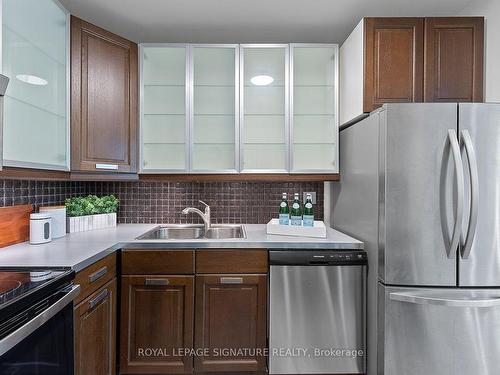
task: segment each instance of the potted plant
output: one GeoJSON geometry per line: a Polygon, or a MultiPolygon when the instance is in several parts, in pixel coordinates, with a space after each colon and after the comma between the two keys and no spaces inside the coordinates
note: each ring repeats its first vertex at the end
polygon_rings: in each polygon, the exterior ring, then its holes
{"type": "Polygon", "coordinates": [[[100,197],[93,195],[89,195],[86,197],[75,197],[66,199],[67,223],[67,232],[71,233],[112,227],[116,226],[117,217],[116,214],[119,202],[117,198],[112,195],[100,197]]]}

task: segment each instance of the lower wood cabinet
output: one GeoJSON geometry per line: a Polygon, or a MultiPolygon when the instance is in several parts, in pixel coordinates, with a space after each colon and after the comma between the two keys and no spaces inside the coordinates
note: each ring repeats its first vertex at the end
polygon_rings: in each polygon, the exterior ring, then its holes
{"type": "Polygon", "coordinates": [[[267,275],[219,274],[221,275],[196,275],[196,293],[195,348],[204,348],[208,355],[194,357],[195,372],[222,372],[233,373],[243,371],[247,372],[262,371],[266,370],[266,358],[253,349],[266,349],[266,331],[267,275]]]}
{"type": "Polygon", "coordinates": [[[268,270],[267,249],[205,249],[201,250],[173,249],[128,249],[122,251],[121,262],[120,363],[120,374],[232,374],[261,374],[266,372],[267,324],[267,274],[268,270]]]}
{"type": "Polygon", "coordinates": [[[191,373],[193,369],[193,360],[189,353],[182,355],[178,349],[193,348],[194,276],[149,275],[151,276],[122,276],[121,295],[120,374],[164,374],[173,373],[178,374],[191,373]]]}
{"type": "Polygon", "coordinates": [[[116,321],[117,313],[116,306],[117,302],[116,285],[116,277],[97,290],[75,307],[74,312],[75,342],[75,375],[114,375],[116,371],[116,321]]]}

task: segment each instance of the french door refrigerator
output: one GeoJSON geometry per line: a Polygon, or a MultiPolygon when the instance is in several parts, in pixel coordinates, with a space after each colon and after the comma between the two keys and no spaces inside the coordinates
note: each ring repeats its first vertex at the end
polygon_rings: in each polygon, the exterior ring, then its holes
{"type": "Polygon", "coordinates": [[[411,104],[387,104],[359,122],[340,130],[340,182],[331,184],[331,225],[364,241],[369,260],[368,289],[368,375],[485,375],[500,374],[500,104],[415,103],[411,104]]]}

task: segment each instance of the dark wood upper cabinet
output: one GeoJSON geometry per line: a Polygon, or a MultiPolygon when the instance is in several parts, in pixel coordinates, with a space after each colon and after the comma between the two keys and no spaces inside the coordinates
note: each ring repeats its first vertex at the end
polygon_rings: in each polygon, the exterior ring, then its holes
{"type": "Polygon", "coordinates": [[[196,276],[196,317],[195,348],[203,348],[208,351],[209,356],[196,356],[194,360],[195,372],[223,372],[227,373],[265,371],[266,367],[266,358],[261,355],[236,355],[217,355],[217,350],[223,349],[236,350],[266,348],[266,316],[267,294],[267,275],[248,275],[238,274],[232,275],[222,274],[216,275],[196,276]]]}
{"type": "Polygon", "coordinates": [[[340,76],[340,106],[339,115],[341,124],[352,122],[386,103],[437,102],[483,102],[483,92],[484,17],[402,18],[382,18],[365,18],[359,23],[340,48],[339,58],[340,76]]]}
{"type": "Polygon", "coordinates": [[[425,18],[425,66],[424,83],[425,87],[424,100],[428,102],[483,102],[483,65],[484,43],[484,17],[446,17],[444,18],[425,18]]]}
{"type": "Polygon", "coordinates": [[[76,171],[95,171],[132,173],[137,171],[137,163],[138,77],[138,53],[136,44],[75,17],[71,17],[71,170],[76,171]]]}
{"type": "Polygon", "coordinates": [[[424,20],[420,18],[365,18],[365,51],[364,112],[370,112],[385,103],[398,102],[421,102],[423,98],[423,61],[424,39],[424,20]]]}
{"type": "Polygon", "coordinates": [[[193,348],[194,294],[194,276],[185,276],[154,275],[150,276],[122,276],[121,297],[120,364],[120,374],[178,374],[191,373],[193,368],[193,360],[189,353],[183,357],[178,349],[193,348]]]}
{"type": "Polygon", "coordinates": [[[92,294],[74,309],[75,345],[75,375],[114,375],[116,372],[116,328],[117,310],[116,279],[113,279],[92,294]]]}

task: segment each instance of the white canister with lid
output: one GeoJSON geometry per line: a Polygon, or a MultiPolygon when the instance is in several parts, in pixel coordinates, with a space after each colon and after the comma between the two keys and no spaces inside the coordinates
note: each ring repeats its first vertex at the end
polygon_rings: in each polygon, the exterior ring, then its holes
{"type": "Polygon", "coordinates": [[[30,244],[41,244],[50,242],[52,240],[51,231],[51,218],[50,214],[41,212],[43,213],[32,213],[30,216],[30,244]]]}
{"type": "Polygon", "coordinates": [[[47,206],[45,207],[40,207],[39,209],[40,213],[42,213],[50,215],[52,219],[51,226],[51,230],[52,238],[58,238],[66,236],[66,206],[47,206]]]}

